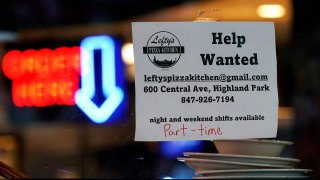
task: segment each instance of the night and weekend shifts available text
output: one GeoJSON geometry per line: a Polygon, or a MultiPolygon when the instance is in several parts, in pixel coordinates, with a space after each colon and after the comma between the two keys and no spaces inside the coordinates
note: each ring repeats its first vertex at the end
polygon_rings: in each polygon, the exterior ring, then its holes
{"type": "Polygon", "coordinates": [[[277,132],[278,112],[278,101],[274,23],[268,22],[164,22],[158,23],[154,22],[144,23],[133,23],[133,35],[135,66],[136,103],[136,130],[135,141],[200,140],[230,139],[251,138],[262,138],[275,137],[277,132]]]}

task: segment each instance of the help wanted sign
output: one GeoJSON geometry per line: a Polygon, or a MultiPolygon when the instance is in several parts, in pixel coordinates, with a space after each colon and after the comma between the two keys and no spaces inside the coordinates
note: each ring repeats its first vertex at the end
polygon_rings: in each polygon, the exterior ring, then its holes
{"type": "Polygon", "coordinates": [[[269,22],[138,22],[132,24],[135,66],[136,106],[136,141],[202,140],[258,138],[276,137],[278,117],[278,100],[276,62],[276,54],[274,24],[269,22]]]}

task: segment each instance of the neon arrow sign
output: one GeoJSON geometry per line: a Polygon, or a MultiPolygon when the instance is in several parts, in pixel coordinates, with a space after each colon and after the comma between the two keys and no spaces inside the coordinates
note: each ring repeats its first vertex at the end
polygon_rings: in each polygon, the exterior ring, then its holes
{"type": "Polygon", "coordinates": [[[115,57],[115,45],[113,40],[108,36],[92,36],[86,38],[82,40],[81,44],[80,57],[81,88],[76,92],[75,96],[75,100],[76,104],[93,122],[98,123],[105,123],[121,103],[124,98],[124,94],[121,88],[116,86],[115,57]],[[99,108],[92,100],[96,92],[95,85],[95,74],[94,72],[96,67],[94,67],[94,50],[101,50],[101,64],[102,78],[101,76],[102,84],[102,91],[105,98],[107,99],[103,102],[99,108]]]}
{"type": "Polygon", "coordinates": [[[120,105],[124,98],[124,94],[122,89],[116,85],[116,70],[115,43],[111,37],[105,36],[92,36],[86,38],[81,41],[81,47],[62,47],[51,50],[46,48],[38,50],[29,49],[22,52],[17,50],[13,50],[7,53],[4,57],[2,63],[3,72],[8,78],[12,79],[12,98],[15,105],[19,107],[28,106],[35,106],[40,107],[54,105],[77,105],[94,123],[103,123],[107,121],[113,113],[120,105]],[[95,62],[94,53],[95,49],[101,51],[101,67],[96,63],[99,59],[95,62]],[[101,97],[102,95],[104,100],[99,106],[93,101],[94,97],[101,97]],[[81,89],[79,89],[79,73],[81,80],[81,89]],[[94,81],[99,79],[99,83],[94,81]]]}

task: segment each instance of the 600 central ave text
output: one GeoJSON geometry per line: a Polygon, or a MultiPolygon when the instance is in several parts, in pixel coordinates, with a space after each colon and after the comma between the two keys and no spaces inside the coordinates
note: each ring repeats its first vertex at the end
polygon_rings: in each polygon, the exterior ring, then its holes
{"type": "Polygon", "coordinates": [[[204,86],[200,86],[194,85],[193,87],[190,85],[186,85],[188,86],[162,86],[159,88],[156,86],[145,86],[144,88],[144,92],[147,93],[158,92],[160,89],[160,92],[206,92],[210,93],[210,89],[208,87],[204,86]]]}

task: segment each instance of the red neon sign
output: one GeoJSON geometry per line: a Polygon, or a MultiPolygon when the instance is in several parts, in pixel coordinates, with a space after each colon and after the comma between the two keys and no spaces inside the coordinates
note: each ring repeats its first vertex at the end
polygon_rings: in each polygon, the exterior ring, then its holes
{"type": "Polygon", "coordinates": [[[54,50],[47,49],[35,50],[27,50],[22,52],[17,50],[10,51],[4,56],[2,65],[4,74],[13,81],[12,86],[12,98],[16,106],[44,106],[57,104],[60,105],[74,105],[74,94],[79,88],[80,62],[80,47],[61,47],[54,50]]]}

